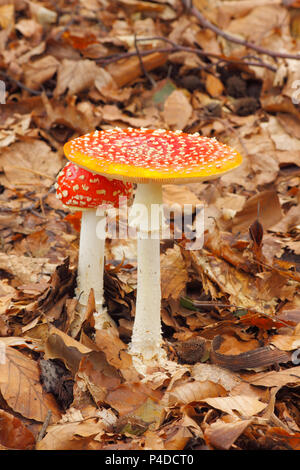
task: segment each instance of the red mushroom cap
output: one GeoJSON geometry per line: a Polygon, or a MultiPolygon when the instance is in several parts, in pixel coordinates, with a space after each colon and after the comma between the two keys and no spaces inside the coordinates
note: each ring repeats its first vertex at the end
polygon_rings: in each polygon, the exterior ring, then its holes
{"type": "Polygon", "coordinates": [[[109,204],[115,207],[119,207],[119,198],[124,197],[131,198],[132,194],[132,185],[115,179],[109,179],[98,174],[95,174],[74,164],[69,161],[58,175],[56,185],[56,192],[57,198],[61,200],[64,205],[77,210],[90,209],[96,208],[100,205],[109,204]]]}
{"type": "Polygon", "coordinates": [[[215,178],[241,165],[242,157],[237,151],[213,138],[203,137],[198,134],[189,134],[178,131],[172,131],[160,129],[134,129],[130,128],[124,129],[115,128],[107,130],[93,132],[74,139],[64,145],[64,149],[67,159],[93,172],[126,181],[145,183],[149,182],[168,183],[182,183],[215,178]]]}

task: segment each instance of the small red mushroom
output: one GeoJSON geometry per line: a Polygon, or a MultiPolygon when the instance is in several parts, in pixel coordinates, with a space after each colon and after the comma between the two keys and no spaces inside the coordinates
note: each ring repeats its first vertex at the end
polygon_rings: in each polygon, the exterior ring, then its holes
{"type": "MultiPolygon", "coordinates": [[[[109,179],[98,174],[93,173],[70,162],[69,161],[58,175],[56,185],[56,195],[66,207],[72,210],[82,211],[80,238],[76,295],[79,300],[79,311],[83,316],[88,300],[90,289],[93,288],[94,292],[96,308],[95,321],[95,328],[101,328],[106,321],[111,321],[103,305],[103,283],[105,240],[104,234],[101,239],[97,235],[97,226],[102,226],[101,221],[105,216],[97,216],[96,212],[98,207],[104,205],[109,205],[115,207],[119,207],[119,198],[124,197],[130,199],[132,196],[132,185],[115,179],[109,179]]],[[[72,328],[75,333],[81,325],[79,317],[79,323],[72,328]]]]}

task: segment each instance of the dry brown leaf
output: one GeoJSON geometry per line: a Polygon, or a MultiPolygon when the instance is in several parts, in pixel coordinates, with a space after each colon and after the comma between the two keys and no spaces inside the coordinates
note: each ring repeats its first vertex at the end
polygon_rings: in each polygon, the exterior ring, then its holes
{"type": "Polygon", "coordinates": [[[216,365],[210,364],[196,364],[191,367],[190,372],[192,377],[197,381],[203,382],[204,381],[210,381],[223,387],[226,391],[230,391],[234,388],[240,384],[241,380],[237,375],[232,372],[225,369],[216,365]]]}
{"type": "Polygon", "coordinates": [[[186,95],[183,91],[179,90],[174,90],[167,98],[164,104],[163,115],[164,120],[169,129],[175,130],[177,129],[181,130],[184,129],[187,125],[192,114],[193,109],[186,95]]]}
{"type": "Polygon", "coordinates": [[[267,191],[263,191],[248,199],[243,208],[243,209],[236,214],[234,219],[232,229],[233,233],[242,232],[248,232],[250,226],[258,217],[264,228],[265,231],[281,220],[283,215],[277,191],[273,190],[269,190],[267,191]]]}
{"type": "Polygon", "coordinates": [[[0,268],[14,275],[16,282],[24,284],[25,283],[37,283],[41,281],[45,281],[49,280],[49,276],[55,271],[56,265],[49,263],[47,258],[31,258],[27,256],[19,256],[11,254],[0,253],[0,268]]]}
{"type": "Polygon", "coordinates": [[[240,354],[244,352],[253,350],[254,349],[259,347],[259,342],[255,339],[250,340],[246,341],[239,341],[236,337],[229,335],[228,336],[226,333],[221,336],[224,340],[218,350],[221,354],[234,354],[232,355],[240,354]]]}
{"type": "Polygon", "coordinates": [[[15,10],[15,8],[13,4],[5,4],[0,6],[0,24],[3,29],[13,26],[14,22],[15,10]]]}
{"type": "Polygon", "coordinates": [[[111,122],[118,121],[124,122],[130,124],[131,126],[138,127],[147,127],[152,124],[151,123],[152,121],[148,118],[131,117],[126,114],[121,112],[119,108],[115,105],[107,105],[102,108],[102,116],[103,120],[111,122]]]}
{"type": "Polygon", "coordinates": [[[131,383],[123,383],[115,388],[115,390],[109,391],[104,401],[109,404],[113,408],[117,410],[120,416],[122,416],[135,413],[140,407],[146,403],[148,399],[149,399],[159,404],[161,400],[162,396],[162,392],[152,389],[148,384],[140,383],[131,383]]]}
{"type": "Polygon", "coordinates": [[[31,19],[21,19],[16,25],[15,27],[21,34],[27,38],[29,37],[36,36],[40,36],[42,33],[43,29],[40,24],[38,24],[35,20],[31,19]]]}
{"type": "Polygon", "coordinates": [[[0,363],[0,389],[3,397],[11,409],[25,417],[40,422],[44,422],[49,409],[52,411],[53,421],[57,420],[60,416],[60,412],[56,403],[52,396],[44,392],[40,380],[40,374],[37,362],[9,346],[5,348],[5,364],[0,363]]]}
{"type": "Polygon", "coordinates": [[[0,157],[0,165],[4,171],[4,176],[1,176],[1,183],[9,186],[17,184],[32,185],[30,186],[39,185],[49,187],[60,170],[62,165],[60,156],[55,152],[51,151],[51,149],[46,143],[41,140],[30,140],[22,142],[16,142],[8,148],[1,150],[0,157]]]}
{"type": "Polygon", "coordinates": [[[163,435],[164,441],[164,449],[167,450],[183,450],[189,441],[193,436],[193,433],[187,427],[178,425],[179,426],[173,425],[170,430],[168,435],[163,435]]]}
{"type": "Polygon", "coordinates": [[[224,261],[210,256],[205,250],[188,252],[193,266],[201,277],[205,291],[210,292],[213,297],[222,295],[220,292],[229,294],[230,304],[257,310],[263,313],[271,314],[275,309],[277,302],[277,297],[272,297],[272,292],[268,291],[269,287],[262,280],[258,280],[247,274],[240,271],[224,261]],[[215,286],[219,288],[219,293],[215,291],[215,286]]]}
{"type": "Polygon", "coordinates": [[[118,330],[113,327],[105,329],[96,331],[95,339],[95,343],[98,349],[104,352],[107,360],[110,364],[120,370],[125,380],[130,382],[137,381],[139,376],[132,363],[132,357],[127,351],[127,346],[119,337],[118,330]]]}
{"type": "Polygon", "coordinates": [[[289,210],[282,219],[283,220],[277,221],[279,222],[273,225],[272,224],[271,230],[275,232],[287,233],[298,226],[300,226],[300,206],[299,204],[296,206],[292,206],[289,210]]]}
{"type": "Polygon", "coordinates": [[[100,419],[92,418],[84,421],[56,425],[48,427],[46,436],[36,444],[36,450],[74,450],[101,449],[101,443],[99,442],[104,431],[103,432],[104,427],[100,419]]]}
{"type": "Polygon", "coordinates": [[[24,71],[25,77],[25,82],[28,87],[32,89],[39,89],[41,84],[50,79],[56,72],[60,64],[53,56],[49,55],[41,58],[31,63],[27,64],[24,71]]]}
{"type": "MultiPolygon", "coordinates": [[[[271,116],[268,122],[260,125],[264,128],[268,130],[269,134],[275,145],[276,149],[282,151],[293,152],[293,154],[298,152],[299,156],[300,144],[299,139],[289,135],[284,129],[281,125],[279,121],[275,116],[271,116]]],[[[295,165],[300,161],[299,159],[294,160],[295,165]]]]}
{"type": "Polygon", "coordinates": [[[299,323],[291,335],[285,335],[279,334],[272,336],[270,343],[274,345],[279,349],[287,351],[291,351],[300,348],[300,325],[299,323]]]}
{"type": "MultiPolygon", "coordinates": [[[[53,133],[53,129],[56,126],[64,126],[81,133],[85,133],[98,125],[102,118],[101,113],[94,112],[89,106],[82,102],[76,106],[70,99],[67,106],[62,105],[59,101],[50,100],[43,94],[43,110],[35,113],[35,122],[42,128],[53,133]],[[46,111],[47,117],[44,115],[46,111]]],[[[60,134],[58,135],[59,142],[61,140],[60,134]]]]}
{"type": "Polygon", "coordinates": [[[215,408],[222,410],[222,411],[231,415],[236,415],[236,411],[241,416],[246,418],[257,414],[261,412],[268,404],[263,403],[254,397],[240,395],[238,396],[220,397],[212,398],[207,398],[202,400],[210,405],[215,408]]]}
{"type": "Polygon", "coordinates": [[[223,93],[224,89],[224,87],[221,81],[215,76],[211,74],[206,74],[205,85],[206,89],[210,96],[214,97],[218,97],[219,96],[223,93]]]}
{"type": "Polygon", "coordinates": [[[90,88],[97,82],[100,89],[115,84],[109,73],[98,67],[94,61],[88,59],[76,61],[67,59],[63,60],[58,69],[57,84],[54,93],[54,97],[59,98],[67,89],[70,96],[78,93],[83,90],[90,88]]]}
{"type": "Polygon", "coordinates": [[[108,363],[104,354],[102,351],[97,352],[93,351],[81,359],[76,377],[79,379],[83,380],[92,397],[97,405],[105,403],[109,403],[109,393],[115,391],[121,386],[122,378],[121,373],[114,367],[108,363]]]}
{"type": "Polygon", "coordinates": [[[224,450],[228,450],[233,445],[236,440],[252,422],[252,420],[239,420],[232,422],[225,422],[221,419],[220,419],[210,425],[205,431],[204,435],[207,442],[212,446],[217,449],[224,450]]]}
{"type": "Polygon", "coordinates": [[[258,373],[248,381],[253,385],[267,387],[280,387],[284,386],[288,384],[299,383],[300,373],[300,366],[296,366],[286,370],[266,372],[264,373],[258,373]]]}
{"type": "Polygon", "coordinates": [[[277,116],[277,120],[288,135],[298,139],[300,139],[300,131],[299,127],[298,120],[295,116],[288,113],[278,113],[277,116]]]}
{"type": "Polygon", "coordinates": [[[35,444],[35,440],[34,436],[30,430],[23,424],[21,420],[11,414],[4,411],[5,410],[0,410],[0,441],[1,445],[8,449],[13,450],[32,450],[35,444]]]}
{"type": "MultiPolygon", "coordinates": [[[[229,19],[243,17],[253,10],[253,8],[261,6],[261,0],[243,0],[242,2],[239,0],[225,0],[220,4],[218,4],[219,18],[220,21],[228,16],[229,19]]],[[[264,2],[264,5],[280,5],[282,4],[281,0],[268,0],[264,2]]]]}
{"type": "Polygon", "coordinates": [[[195,206],[202,203],[197,196],[187,186],[181,185],[177,185],[167,184],[163,186],[163,202],[169,207],[173,207],[176,214],[176,208],[178,211],[182,211],[184,205],[190,205],[195,206]],[[177,208],[178,205],[178,210],[177,208]]]}
{"type": "Polygon", "coordinates": [[[30,11],[32,15],[40,24],[44,25],[48,25],[56,22],[57,17],[57,13],[56,12],[45,7],[43,4],[36,2],[29,1],[28,4],[29,2],[30,11]]]}
{"type": "Polygon", "coordinates": [[[184,290],[188,281],[188,275],[184,261],[179,247],[175,246],[174,248],[169,248],[166,253],[161,256],[161,277],[162,299],[168,300],[169,298],[178,299],[180,295],[184,290]]]}
{"type": "MultiPolygon", "coordinates": [[[[138,57],[130,57],[132,58],[120,60],[116,63],[113,63],[107,66],[106,69],[110,73],[117,84],[120,87],[130,83],[137,78],[142,75],[142,71],[140,66],[140,62],[138,57]]],[[[168,56],[164,53],[154,53],[143,57],[143,64],[146,71],[150,71],[156,68],[165,64],[168,56]]]]}
{"type": "Polygon", "coordinates": [[[226,390],[220,385],[215,383],[208,380],[209,381],[203,382],[198,381],[190,382],[186,383],[173,388],[167,395],[167,405],[170,406],[188,404],[195,402],[199,402],[208,397],[217,397],[226,395],[226,390]]]}
{"type": "Polygon", "coordinates": [[[92,350],[70,336],[58,329],[51,325],[47,332],[47,336],[48,337],[44,338],[45,342],[45,359],[59,359],[63,361],[68,369],[69,369],[75,374],[77,370],[81,360],[84,355],[88,355],[92,350]]]}
{"type": "MultiPolygon", "coordinates": [[[[227,28],[228,32],[238,35],[250,40],[255,43],[265,37],[266,33],[266,19],[275,18],[282,31],[282,34],[288,32],[288,18],[286,14],[286,9],[276,4],[274,5],[263,5],[254,8],[246,15],[241,18],[232,20],[230,24],[227,28]]],[[[267,37],[268,43],[271,43],[276,48],[276,34],[270,34],[272,29],[267,37]]]]}

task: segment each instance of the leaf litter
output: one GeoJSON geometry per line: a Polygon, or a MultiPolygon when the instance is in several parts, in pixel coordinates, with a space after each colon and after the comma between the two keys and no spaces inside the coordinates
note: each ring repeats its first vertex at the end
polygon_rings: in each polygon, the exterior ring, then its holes
{"type": "MultiPolygon", "coordinates": [[[[300,449],[299,387],[300,253],[299,179],[300,175],[299,112],[295,99],[294,81],[299,79],[299,61],[291,58],[300,39],[293,2],[207,2],[163,1],[76,2],[71,10],[66,1],[10,2],[1,6],[0,74],[6,85],[5,103],[0,111],[0,360],[4,350],[6,361],[0,361],[0,449],[76,450],[289,449],[300,449]],[[192,251],[186,249],[187,237],[161,241],[162,320],[164,347],[169,358],[164,369],[153,367],[143,379],[135,370],[128,350],[135,312],[136,278],[136,249],[134,240],[106,240],[105,301],[115,326],[94,332],[92,291],[84,319],[77,325],[74,295],[81,215],[68,213],[54,195],[55,177],[66,162],[62,150],[63,142],[93,129],[107,129],[114,126],[177,129],[216,138],[238,149],[245,159],[239,169],[214,181],[164,188],[164,201],[178,206],[203,204],[205,208],[204,249],[192,251]],[[201,28],[203,17],[214,26],[201,28]],[[257,45],[266,53],[259,57],[257,45]]],[[[174,234],[178,221],[174,216],[174,234]]]]}

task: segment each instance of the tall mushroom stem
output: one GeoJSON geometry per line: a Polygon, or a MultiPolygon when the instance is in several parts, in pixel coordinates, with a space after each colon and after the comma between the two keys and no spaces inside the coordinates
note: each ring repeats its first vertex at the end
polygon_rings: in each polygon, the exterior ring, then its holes
{"type": "Polygon", "coordinates": [[[93,287],[96,311],[94,315],[96,329],[101,329],[107,321],[110,324],[114,323],[103,306],[104,300],[104,283],[104,265],[105,243],[105,234],[101,233],[105,223],[105,215],[100,217],[96,215],[96,209],[88,209],[82,211],[79,252],[77,281],[76,296],[79,301],[79,313],[81,317],[84,314],[88,301],[90,290],[93,287]],[[99,231],[99,225],[101,228],[99,231]]]}
{"type": "Polygon", "coordinates": [[[92,209],[82,211],[80,238],[80,245],[78,263],[77,285],[76,294],[81,304],[87,306],[89,294],[91,288],[93,288],[96,308],[101,310],[103,302],[103,283],[104,261],[104,252],[105,240],[97,238],[97,226],[99,219],[96,215],[96,210],[92,209]]]}
{"type": "Polygon", "coordinates": [[[138,184],[135,198],[131,213],[135,213],[138,206],[140,208],[139,229],[137,235],[137,245],[138,269],[136,310],[130,350],[131,354],[141,360],[142,364],[152,360],[159,360],[163,358],[161,326],[161,295],[160,272],[160,231],[161,225],[159,220],[151,220],[151,211],[154,204],[158,204],[161,208],[162,200],[162,188],[160,184],[151,183],[147,184],[138,184]]]}

